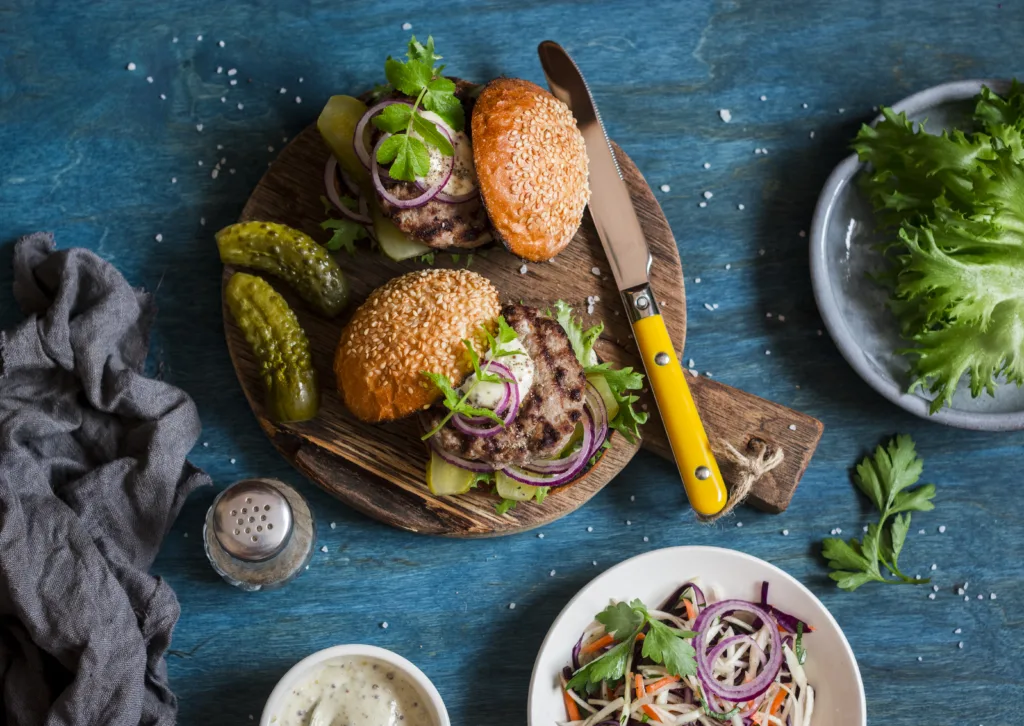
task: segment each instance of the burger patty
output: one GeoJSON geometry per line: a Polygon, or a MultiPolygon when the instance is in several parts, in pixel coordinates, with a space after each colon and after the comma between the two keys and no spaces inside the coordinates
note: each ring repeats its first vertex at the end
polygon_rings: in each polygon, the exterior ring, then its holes
{"type": "MultiPolygon", "coordinates": [[[[434,249],[446,249],[450,248],[471,249],[492,241],[492,227],[479,195],[467,202],[456,204],[434,201],[413,209],[403,209],[377,196],[382,213],[392,220],[399,229],[410,237],[434,249]]],[[[470,126],[469,122],[475,100],[476,85],[462,79],[452,77],[456,87],[455,94],[463,104],[466,121],[465,132],[469,134],[470,126]]],[[[383,181],[385,188],[392,194],[400,199],[412,199],[421,195],[422,191],[415,183],[396,181],[386,177],[383,181]]],[[[372,136],[374,144],[380,138],[380,132],[375,130],[372,136]]],[[[412,99],[395,93],[394,98],[412,99]]]]}
{"type": "MultiPolygon", "coordinates": [[[[513,304],[504,306],[502,313],[507,323],[516,330],[520,340],[532,359],[535,367],[532,386],[522,402],[517,416],[505,429],[490,437],[484,438],[463,435],[449,423],[435,435],[436,442],[444,449],[465,458],[483,461],[496,465],[514,464],[526,465],[535,460],[554,457],[565,447],[577,424],[583,417],[586,377],[560,324],[531,307],[513,304]]],[[[445,409],[435,406],[427,412],[426,423],[432,430],[446,413],[445,409]]]]}

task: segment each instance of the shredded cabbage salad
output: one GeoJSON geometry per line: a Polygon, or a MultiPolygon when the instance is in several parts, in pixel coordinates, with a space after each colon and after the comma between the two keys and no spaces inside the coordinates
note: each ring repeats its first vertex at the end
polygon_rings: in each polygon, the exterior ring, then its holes
{"type": "Polygon", "coordinates": [[[611,603],[585,630],[571,653],[571,664],[558,675],[568,716],[559,726],[635,726],[643,724],[722,726],[811,726],[815,694],[803,666],[806,656],[802,640],[814,628],[768,604],[768,582],[762,584],[760,601],[726,600],[707,601],[698,579],[682,584],[660,609],[648,609],[641,601],[611,603]]]}

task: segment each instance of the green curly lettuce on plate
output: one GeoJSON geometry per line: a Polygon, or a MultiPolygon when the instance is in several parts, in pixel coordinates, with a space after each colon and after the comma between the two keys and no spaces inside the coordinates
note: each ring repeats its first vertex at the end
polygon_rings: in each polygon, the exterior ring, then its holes
{"type": "Polygon", "coordinates": [[[1024,383],[1024,88],[1015,80],[1004,99],[986,87],[977,97],[972,128],[947,130],[937,135],[889,108],[882,108],[883,119],[874,127],[863,125],[853,145],[861,161],[870,164],[862,185],[875,207],[880,225],[893,232],[882,248],[888,267],[879,280],[891,289],[890,304],[908,346],[899,352],[909,358],[913,380],[909,390],[925,389],[935,395],[930,412],[934,413],[950,403],[960,381],[966,375],[972,395],[994,394],[997,382],[1024,383]]]}

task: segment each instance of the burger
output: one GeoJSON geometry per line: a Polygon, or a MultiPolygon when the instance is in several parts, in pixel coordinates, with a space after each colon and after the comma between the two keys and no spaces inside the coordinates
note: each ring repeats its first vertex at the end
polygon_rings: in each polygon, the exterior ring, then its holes
{"type": "Polygon", "coordinates": [[[375,423],[415,416],[421,439],[431,450],[425,479],[434,495],[458,495],[480,486],[492,487],[500,498],[500,514],[524,500],[542,501],[548,493],[578,481],[599,460],[613,430],[634,442],[647,415],[633,408],[644,377],[640,373],[598,361],[594,348],[604,325],[584,329],[568,305],[558,300],[549,311],[515,302],[500,304],[498,291],[485,277],[464,269],[431,269],[412,272],[392,280],[370,294],[343,330],[334,361],[337,384],[346,407],[360,420],[375,423]]]}
{"type": "Polygon", "coordinates": [[[530,81],[501,77],[482,86],[444,75],[431,37],[425,46],[413,37],[404,61],[388,57],[384,67],[387,83],[360,97],[334,96],[327,102],[317,125],[333,154],[325,169],[325,191],[339,217],[324,223],[334,230],[333,247],[350,246],[358,239],[369,236],[393,259],[406,259],[440,250],[461,251],[497,241],[523,260],[538,262],[552,259],[568,245],[578,229],[589,197],[588,165],[583,138],[567,105],[530,81]]]}

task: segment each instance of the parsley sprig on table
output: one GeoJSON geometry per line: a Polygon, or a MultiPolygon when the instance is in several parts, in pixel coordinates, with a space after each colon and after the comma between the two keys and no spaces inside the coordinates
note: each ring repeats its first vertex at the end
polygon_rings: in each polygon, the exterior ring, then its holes
{"type": "Polygon", "coordinates": [[[695,651],[690,641],[697,633],[673,628],[653,618],[641,600],[634,600],[630,603],[620,602],[612,605],[597,615],[596,619],[604,625],[607,633],[617,642],[611,649],[576,671],[567,684],[568,688],[576,688],[603,682],[615,683],[623,679],[627,671],[637,637],[647,628],[642,647],[642,656],[664,665],[669,674],[683,678],[696,674],[695,651]]]}
{"type": "Polygon", "coordinates": [[[472,385],[463,394],[446,375],[425,371],[420,373],[430,380],[444,396],[442,403],[448,410],[448,414],[429,432],[421,438],[425,440],[436,434],[457,413],[470,417],[484,416],[501,425],[504,421],[491,409],[475,407],[468,403],[468,398],[479,383],[484,382],[496,383],[515,382],[489,371],[489,363],[498,357],[514,354],[518,351],[504,349],[503,345],[509,343],[517,337],[515,331],[508,325],[502,316],[498,316],[497,337],[485,328],[481,328],[488,342],[488,353],[490,360],[482,365],[478,354],[470,341],[463,340],[476,377],[472,385]]]}
{"type": "Polygon", "coordinates": [[[395,180],[412,181],[427,174],[431,168],[427,143],[445,156],[451,156],[455,153],[451,143],[434,122],[424,117],[421,110],[433,112],[455,131],[461,131],[465,124],[464,110],[460,100],[455,95],[456,84],[442,75],[445,65],[435,65],[443,57],[435,54],[432,36],[424,46],[412,35],[407,54],[408,60],[404,62],[389,56],[385,63],[385,72],[390,88],[414,99],[412,106],[401,103],[391,104],[372,120],[377,129],[393,134],[383,142],[377,152],[378,164],[391,164],[389,173],[395,180]]]}
{"type": "MultiPolygon", "coordinates": [[[[346,218],[337,218],[332,216],[320,223],[320,228],[333,230],[332,237],[325,245],[328,250],[335,251],[343,249],[350,254],[356,254],[355,242],[368,236],[366,229],[362,224],[346,218]]],[[[335,211],[333,205],[327,198],[322,196],[321,200],[328,215],[333,215],[335,211]]],[[[357,207],[357,201],[349,197],[341,197],[341,202],[354,211],[357,207]]]]}
{"type": "Polygon", "coordinates": [[[875,581],[892,584],[927,584],[930,578],[910,578],[900,571],[898,561],[911,525],[911,511],[932,511],[935,485],[927,484],[913,488],[920,478],[924,461],[918,457],[913,440],[907,435],[899,435],[884,446],[878,446],[872,456],[865,457],[856,467],[855,484],[872,502],[881,513],[879,523],[870,525],[862,540],[829,538],[823,542],[823,552],[832,571],[829,576],[843,589],[851,591],[868,582],[875,581]],[[882,568],[893,576],[887,577],[882,568]]]}

